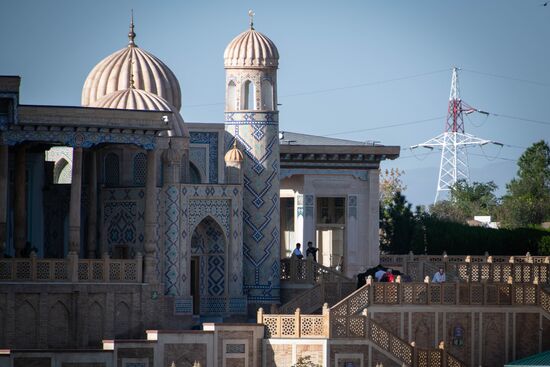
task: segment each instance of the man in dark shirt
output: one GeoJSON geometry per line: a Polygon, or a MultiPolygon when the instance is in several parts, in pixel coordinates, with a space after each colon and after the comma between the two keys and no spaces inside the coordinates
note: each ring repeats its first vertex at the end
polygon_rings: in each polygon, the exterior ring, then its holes
{"type": "Polygon", "coordinates": [[[313,246],[312,241],[308,241],[307,245],[308,247],[306,251],[306,258],[310,256],[310,255],[313,256],[313,259],[316,263],[316,255],[318,251],[318,248],[314,247],[313,246]]]}

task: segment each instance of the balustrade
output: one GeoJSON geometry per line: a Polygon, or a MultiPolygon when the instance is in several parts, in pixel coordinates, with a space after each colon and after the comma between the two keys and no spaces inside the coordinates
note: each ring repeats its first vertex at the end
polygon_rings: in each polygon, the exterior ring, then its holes
{"type": "Polygon", "coordinates": [[[39,259],[34,255],[28,258],[0,259],[0,282],[26,281],[49,282],[107,282],[142,283],[142,266],[143,260],[141,254],[138,254],[135,259],[123,260],[118,259],[114,260],[107,257],[100,259],[80,259],[70,255],[64,259],[39,259]]]}
{"type": "Polygon", "coordinates": [[[281,281],[290,281],[294,283],[308,283],[313,284],[322,281],[330,282],[341,281],[353,282],[353,280],[347,277],[340,272],[324,266],[316,262],[311,258],[303,259],[299,259],[295,257],[292,257],[288,259],[281,259],[281,281]]]}
{"type": "Polygon", "coordinates": [[[541,256],[452,256],[414,255],[382,255],[380,263],[388,267],[398,267],[415,281],[420,281],[427,276],[432,276],[439,267],[443,267],[447,276],[447,281],[479,282],[483,281],[498,282],[507,282],[510,278],[513,282],[522,283],[530,283],[537,279],[542,283],[550,283],[550,258],[541,256]]]}

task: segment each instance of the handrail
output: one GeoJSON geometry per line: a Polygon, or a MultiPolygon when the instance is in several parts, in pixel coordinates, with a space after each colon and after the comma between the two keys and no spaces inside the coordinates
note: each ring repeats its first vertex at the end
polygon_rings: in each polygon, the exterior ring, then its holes
{"type": "Polygon", "coordinates": [[[306,290],[288,302],[278,308],[276,312],[284,314],[293,312],[298,308],[299,308],[306,313],[312,313],[319,309],[326,303],[330,306],[342,299],[346,297],[355,290],[355,282],[333,281],[321,281],[321,282],[306,290]]]}
{"type": "Polygon", "coordinates": [[[281,259],[281,281],[290,281],[294,283],[307,283],[314,284],[323,280],[326,281],[342,281],[353,282],[354,280],[341,273],[316,262],[310,257],[306,259],[299,259],[293,256],[293,257],[285,259],[281,259]]]}
{"type": "Polygon", "coordinates": [[[445,256],[409,255],[382,255],[380,264],[393,267],[401,267],[404,273],[410,276],[413,280],[420,281],[426,276],[432,276],[438,267],[444,267],[450,281],[454,275],[461,281],[468,282],[478,282],[482,281],[501,282],[510,281],[520,283],[530,283],[536,279],[541,283],[550,283],[550,257],[540,257],[525,256],[521,257],[513,256],[509,257],[501,256],[445,256]]]}
{"type": "Polygon", "coordinates": [[[23,282],[31,281],[36,282],[108,282],[141,283],[142,279],[143,257],[139,252],[134,259],[111,259],[107,256],[100,259],[79,259],[77,255],[73,253],[68,254],[66,258],[60,259],[39,259],[34,253],[28,258],[0,259],[0,282],[10,282],[12,281],[23,282]]]}

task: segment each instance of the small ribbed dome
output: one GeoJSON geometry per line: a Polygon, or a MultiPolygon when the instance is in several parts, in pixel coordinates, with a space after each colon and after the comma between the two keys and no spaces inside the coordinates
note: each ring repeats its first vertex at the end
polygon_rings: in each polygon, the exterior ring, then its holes
{"type": "Polygon", "coordinates": [[[236,139],[233,146],[233,147],[226,153],[224,158],[225,162],[243,162],[244,158],[244,156],[242,152],[237,148],[236,143],[236,139]]]}
{"type": "Polygon", "coordinates": [[[173,112],[172,127],[168,134],[170,136],[189,136],[188,132],[183,119],[175,107],[171,106],[167,101],[152,93],[139,89],[130,88],[113,92],[94,102],[89,107],[117,109],[142,110],[153,111],[169,111],[173,112]]]}
{"type": "Polygon", "coordinates": [[[277,67],[279,56],[278,51],[274,43],[267,37],[251,28],[234,38],[229,44],[225,50],[224,55],[224,64],[226,68],[237,67],[277,67]]]}
{"type": "Polygon", "coordinates": [[[84,84],[81,102],[82,106],[91,106],[95,101],[112,92],[129,88],[131,75],[133,75],[135,88],[156,94],[166,100],[179,111],[181,107],[181,92],[178,80],[173,73],[163,62],[153,55],[139,48],[134,42],[133,22],[132,22],[129,35],[130,40],[128,46],[108,56],[95,66],[89,74],[84,84]]]}

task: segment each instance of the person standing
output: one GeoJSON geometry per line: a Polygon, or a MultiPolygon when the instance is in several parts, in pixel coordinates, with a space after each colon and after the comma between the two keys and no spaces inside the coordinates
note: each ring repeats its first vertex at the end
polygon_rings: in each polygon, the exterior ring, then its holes
{"type": "Polygon", "coordinates": [[[317,251],[318,253],[318,248],[314,247],[312,241],[308,241],[308,245],[307,243],[308,248],[306,250],[306,258],[310,256],[312,256],[314,261],[317,262],[316,257],[317,251]]]}
{"type": "Polygon", "coordinates": [[[300,248],[301,246],[301,244],[299,243],[297,243],[295,248],[292,254],[292,256],[296,256],[298,259],[302,259],[303,257],[303,255],[300,248]]]}

